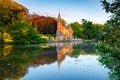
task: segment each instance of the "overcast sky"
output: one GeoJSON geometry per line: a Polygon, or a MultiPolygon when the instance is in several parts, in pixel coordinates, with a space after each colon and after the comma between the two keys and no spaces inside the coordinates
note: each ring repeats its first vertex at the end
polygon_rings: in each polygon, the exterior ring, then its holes
{"type": "Polygon", "coordinates": [[[103,23],[107,20],[109,19],[109,14],[105,13],[105,10],[104,12],[102,5],[101,7],[101,3],[100,0],[14,0],[21,4],[27,8],[28,8],[30,13],[34,13],[32,12],[39,14],[39,15],[50,16],[57,18],[58,14],[59,10],[60,11],[61,17],[68,22],[68,23],[77,21],[80,22],[82,18],[83,19],[86,19],[91,21],[95,23],[103,23]]]}

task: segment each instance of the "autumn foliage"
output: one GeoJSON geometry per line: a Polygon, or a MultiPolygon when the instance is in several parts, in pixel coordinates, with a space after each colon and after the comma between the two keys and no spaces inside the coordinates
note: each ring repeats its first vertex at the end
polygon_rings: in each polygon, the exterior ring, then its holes
{"type": "Polygon", "coordinates": [[[27,17],[27,18],[29,22],[33,27],[37,29],[38,32],[42,34],[55,34],[56,33],[57,25],[57,20],[56,22],[55,18],[42,16],[39,15],[34,13],[35,14],[29,14],[27,17]]]}

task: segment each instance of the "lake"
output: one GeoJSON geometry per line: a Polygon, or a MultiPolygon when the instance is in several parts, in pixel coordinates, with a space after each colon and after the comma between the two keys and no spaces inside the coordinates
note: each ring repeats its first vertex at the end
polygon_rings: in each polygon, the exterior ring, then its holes
{"type": "Polygon", "coordinates": [[[45,44],[27,45],[20,45],[22,44],[16,45],[0,45],[0,80],[106,80],[108,79],[110,70],[104,65],[98,60],[100,56],[96,49],[93,47],[98,43],[90,42],[82,42],[80,43],[59,43],[45,44]]]}

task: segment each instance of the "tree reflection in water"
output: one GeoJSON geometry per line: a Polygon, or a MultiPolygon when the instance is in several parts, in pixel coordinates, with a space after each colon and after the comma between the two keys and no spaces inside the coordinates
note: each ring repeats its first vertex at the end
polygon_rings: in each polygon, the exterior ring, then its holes
{"type": "Polygon", "coordinates": [[[19,80],[19,79],[27,74],[28,70],[29,67],[32,66],[34,67],[39,66],[46,64],[50,64],[56,62],[57,60],[58,64],[58,66],[59,68],[61,63],[64,59],[66,54],[67,55],[68,55],[75,58],[79,56],[81,54],[87,54],[85,53],[96,55],[98,54],[96,53],[94,47],[93,49],[94,44],[88,43],[58,43],[59,44],[48,45],[50,44],[40,45],[0,45],[0,80],[7,79],[15,79],[19,80]]]}
{"type": "Polygon", "coordinates": [[[33,67],[41,65],[54,63],[56,60],[58,63],[58,67],[60,67],[60,64],[62,60],[63,62],[65,55],[71,55],[73,50],[73,45],[69,43],[70,44],[67,44],[63,43],[65,44],[61,43],[55,43],[57,44],[53,44],[55,45],[47,48],[44,48],[38,55],[35,59],[32,60],[30,64],[32,65],[30,66],[35,66],[33,67]]]}
{"type": "Polygon", "coordinates": [[[12,79],[18,80],[22,77],[27,73],[27,68],[30,61],[35,57],[36,57],[38,52],[42,50],[38,47],[29,47],[26,45],[0,45],[0,80],[9,79],[11,80],[12,79]]]}
{"type": "Polygon", "coordinates": [[[58,68],[60,68],[60,65],[61,63],[64,59],[66,55],[71,56],[69,57],[74,57],[78,56],[77,57],[81,54],[86,54],[86,53],[94,55],[97,55],[97,52],[96,54],[94,47],[93,49],[94,44],[86,43],[83,44],[79,43],[55,43],[55,44],[51,46],[49,44],[49,47],[47,47],[43,46],[46,47],[42,49],[42,50],[38,55],[38,56],[31,61],[30,66],[31,66],[35,67],[36,65],[36,67],[41,65],[54,63],[55,62],[57,61],[58,65],[58,68]],[[85,53],[82,53],[83,52],[85,53]]]}

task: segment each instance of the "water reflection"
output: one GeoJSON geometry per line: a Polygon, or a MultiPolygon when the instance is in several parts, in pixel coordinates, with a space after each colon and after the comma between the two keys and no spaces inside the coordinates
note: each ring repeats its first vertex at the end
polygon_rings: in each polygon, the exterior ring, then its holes
{"type": "Polygon", "coordinates": [[[98,54],[93,47],[94,45],[94,43],[54,43],[56,44],[51,44],[33,45],[0,45],[0,80],[8,79],[25,80],[46,80],[50,79],[59,80],[66,80],[64,79],[74,80],[72,79],[78,80],[82,79],[83,80],[106,80],[107,76],[107,72],[108,70],[103,67],[99,65],[98,66],[98,62],[96,59],[98,58],[98,54]],[[94,75],[90,75],[91,73],[92,71],[94,75]],[[95,78],[94,74],[95,75],[97,76],[95,78]],[[98,75],[96,75],[97,72],[98,75]],[[92,63],[94,64],[91,64],[92,63]],[[89,75],[91,76],[88,76],[89,75]],[[99,76],[100,75],[102,76],[99,76]]]}
{"type": "Polygon", "coordinates": [[[14,79],[18,80],[26,74],[27,72],[28,65],[31,60],[35,57],[37,56],[37,52],[41,51],[42,50],[38,47],[29,47],[26,45],[0,45],[0,80],[8,79],[12,80],[10,79],[14,79]]]}
{"type": "Polygon", "coordinates": [[[56,44],[57,58],[58,66],[60,69],[60,64],[63,59],[64,59],[65,55],[69,55],[70,56],[72,54],[73,50],[73,45],[71,44],[64,44],[60,43],[62,44],[56,44]]]}
{"type": "Polygon", "coordinates": [[[60,63],[64,60],[65,55],[71,55],[73,51],[73,45],[75,44],[70,43],[72,44],[68,43],[57,43],[53,44],[52,45],[50,44],[51,45],[47,44],[49,45],[45,45],[43,46],[46,48],[43,48],[43,49],[38,55],[35,59],[32,60],[30,64],[32,65],[30,66],[37,66],[41,65],[54,63],[56,60],[58,64],[58,67],[60,67],[60,63]],[[50,45],[48,46],[50,47],[45,47],[46,46],[50,45]]]}

